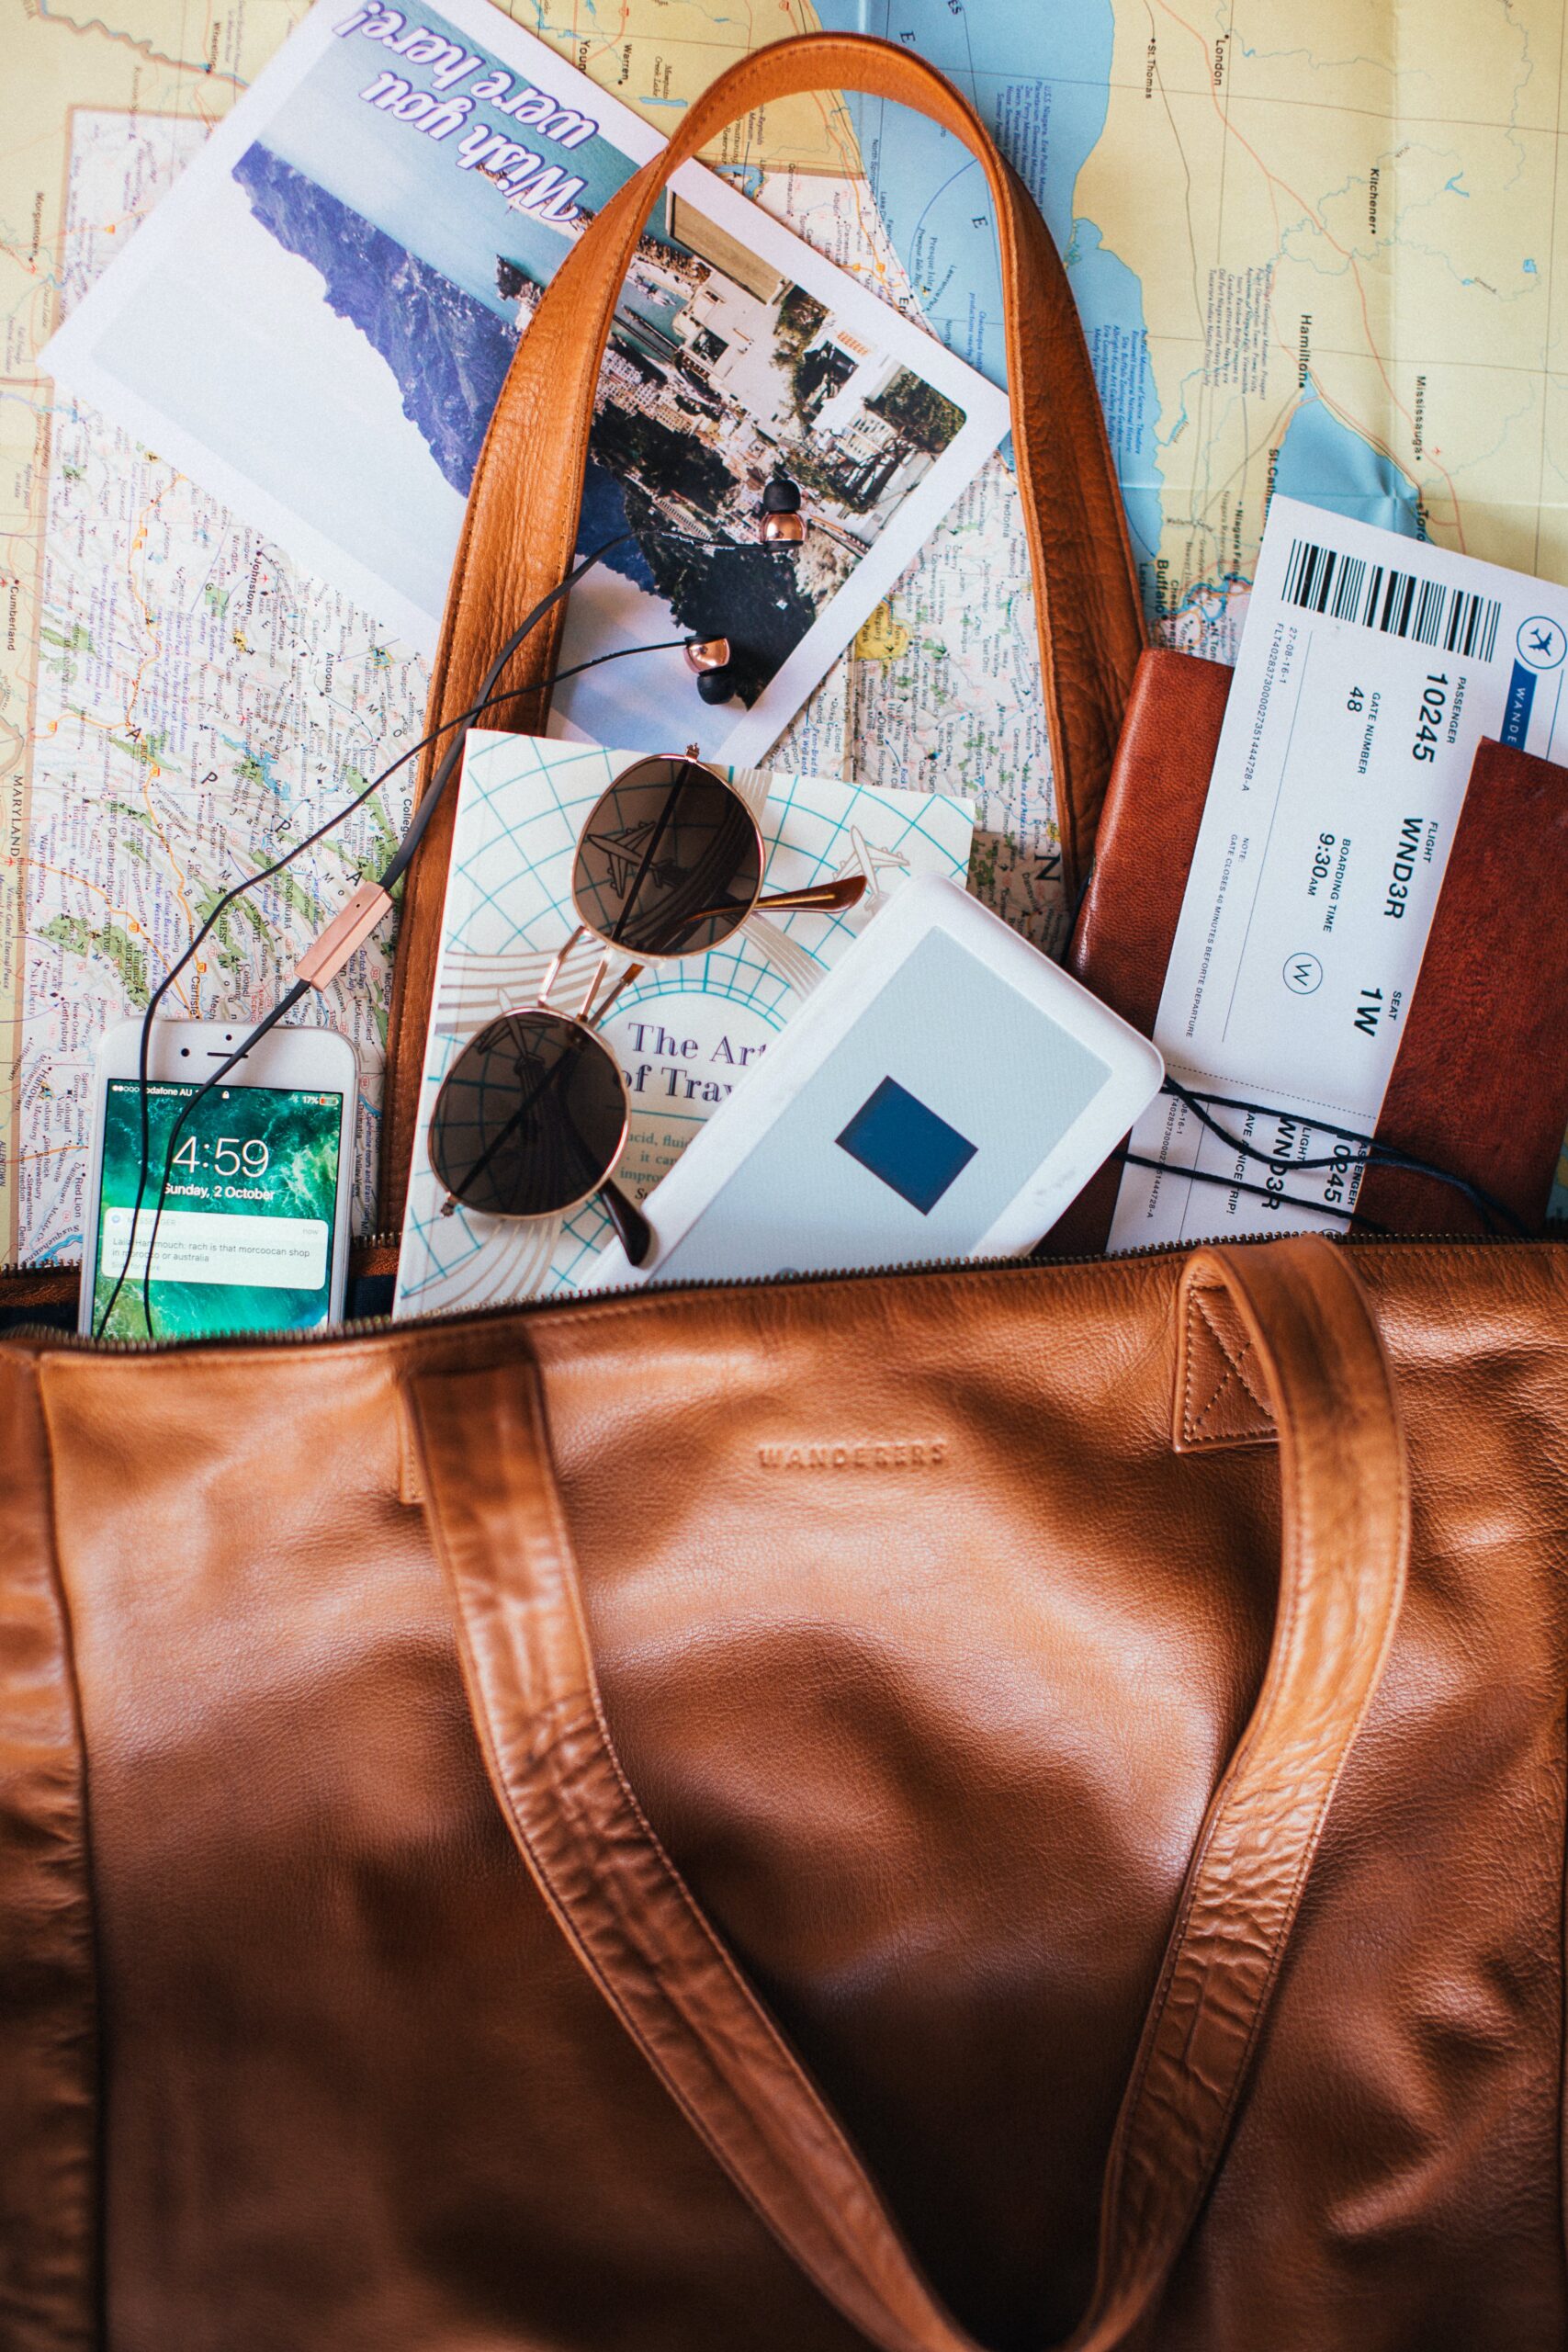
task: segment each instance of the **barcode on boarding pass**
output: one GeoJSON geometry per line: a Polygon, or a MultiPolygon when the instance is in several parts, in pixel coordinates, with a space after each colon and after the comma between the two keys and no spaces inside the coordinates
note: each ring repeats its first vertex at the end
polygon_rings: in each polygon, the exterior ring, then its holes
{"type": "Polygon", "coordinates": [[[1501,614],[1499,601],[1298,539],[1292,542],[1284,587],[1285,601],[1331,618],[1344,620],[1484,662],[1493,656],[1501,614]]]}

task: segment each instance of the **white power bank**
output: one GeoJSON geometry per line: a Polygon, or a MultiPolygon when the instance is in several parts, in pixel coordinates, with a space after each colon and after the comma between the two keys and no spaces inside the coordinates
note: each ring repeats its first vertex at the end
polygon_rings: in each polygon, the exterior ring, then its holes
{"type": "Polygon", "coordinates": [[[915,878],[887,903],[643,1204],[656,1238],[648,1261],[634,1271],[615,1246],[600,1263],[593,1284],[736,1278],[863,1268],[932,1259],[1021,1254],[1038,1241],[1134,1122],[1161,1085],[1165,1067],[1156,1047],[961,888],[937,878],[915,878]]]}

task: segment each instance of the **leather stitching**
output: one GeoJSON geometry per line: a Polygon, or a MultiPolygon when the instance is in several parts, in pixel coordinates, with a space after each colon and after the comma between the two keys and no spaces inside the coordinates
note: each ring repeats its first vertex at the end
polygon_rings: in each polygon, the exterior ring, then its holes
{"type": "Polygon", "coordinates": [[[1208,1402],[1195,1417],[1194,1429],[1198,1430],[1213,1412],[1221,1396],[1233,1382],[1239,1384],[1259,1414],[1272,1424],[1272,1417],[1266,1398],[1260,1396],[1246,1374],[1246,1362],[1252,1350],[1251,1339],[1247,1340],[1236,1355],[1231,1355],[1225,1340],[1200,1293],[1193,1291],[1192,1306],[1200,1314],[1226,1368],[1208,1402]]]}
{"type": "Polygon", "coordinates": [[[1194,1283],[1187,1293],[1187,1323],[1183,1345],[1184,1371],[1182,1421],[1182,1445],[1191,1450],[1229,1448],[1273,1442],[1276,1435],[1275,1422],[1266,1398],[1260,1396],[1244,1368],[1252,1345],[1248,1339],[1235,1356],[1194,1283]],[[1200,1351],[1195,1323],[1201,1316],[1203,1331],[1225,1367],[1204,1404],[1195,1411],[1192,1400],[1200,1351]],[[1204,1428],[1225,1396],[1239,1385],[1255,1411],[1249,1421],[1243,1413],[1231,1427],[1204,1428]]]}
{"type": "Polygon", "coordinates": [[[405,1384],[400,1382],[395,1388],[395,1408],[397,1419],[398,1499],[406,1508],[422,1509],[425,1499],[417,1435],[413,1426],[410,1400],[405,1384]]]}
{"type": "MultiPolygon", "coordinates": [[[[1231,1358],[1224,1340],[1201,1293],[1194,1290],[1193,1303],[1201,1313],[1222,1354],[1227,1358],[1230,1369],[1226,1376],[1236,1378],[1259,1413],[1272,1421],[1272,1411],[1267,1396],[1261,1394],[1247,1376],[1244,1367],[1254,1348],[1249,1337],[1244,1343],[1238,1354],[1231,1358]]],[[[1206,1412],[1199,1416],[1200,1420],[1206,1417],[1206,1412]]]]}
{"type": "MultiPolygon", "coordinates": [[[[1242,1367],[1245,1350],[1242,1356],[1235,1360],[1225,1359],[1226,1367],[1205,1404],[1195,1416],[1190,1414],[1190,1400],[1189,1396],[1189,1435],[1194,1435],[1200,1431],[1232,1383],[1239,1380],[1246,1385],[1242,1367]]],[[[1224,1355],[1224,1344],[1210,1324],[1210,1329],[1221,1354],[1224,1355]]],[[[1210,1321],[1205,1313],[1204,1321],[1210,1321]]]]}

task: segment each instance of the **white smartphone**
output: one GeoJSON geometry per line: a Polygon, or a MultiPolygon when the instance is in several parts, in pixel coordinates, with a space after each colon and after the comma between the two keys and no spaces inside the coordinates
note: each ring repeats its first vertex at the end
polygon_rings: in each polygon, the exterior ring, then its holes
{"type": "Polygon", "coordinates": [[[1159,1091],[1165,1071],[1157,1048],[962,888],[929,876],[908,881],[869,925],[645,1201],[654,1250],[635,1273],[616,1246],[597,1265],[592,1284],[739,1278],[1022,1252],[1034,1246],[1159,1091]]]}
{"type": "Polygon", "coordinates": [[[79,1322],[82,1332],[124,1339],[186,1339],[238,1330],[308,1329],[341,1317],[346,1281],[358,1059],[349,1038],[331,1028],[279,1026],[268,1034],[220,1085],[197,1102],[198,1088],[246,1035],[243,1025],[178,1020],[155,1020],[149,1037],[146,1184],[141,1149],[141,1020],[131,1019],[109,1028],[98,1047],[79,1322]],[[166,1162],[169,1175],[154,1241],[152,1228],[166,1162]]]}

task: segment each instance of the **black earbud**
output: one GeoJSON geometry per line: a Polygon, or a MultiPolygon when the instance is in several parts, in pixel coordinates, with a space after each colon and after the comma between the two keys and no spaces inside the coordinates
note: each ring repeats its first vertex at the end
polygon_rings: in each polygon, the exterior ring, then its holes
{"type": "Polygon", "coordinates": [[[794,545],[805,539],[806,525],[801,510],[801,494],[798,486],[788,477],[781,473],[771,479],[763,490],[759,537],[767,545],[794,545]]]}

